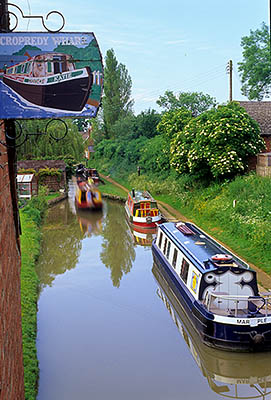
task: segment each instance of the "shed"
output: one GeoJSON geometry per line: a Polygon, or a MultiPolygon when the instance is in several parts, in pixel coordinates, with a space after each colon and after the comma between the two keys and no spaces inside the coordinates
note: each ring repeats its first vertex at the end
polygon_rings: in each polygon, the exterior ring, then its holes
{"type": "Polygon", "coordinates": [[[38,194],[38,183],[37,179],[34,174],[20,174],[18,175],[17,176],[17,183],[18,197],[20,198],[31,199],[32,196],[38,194]]]}

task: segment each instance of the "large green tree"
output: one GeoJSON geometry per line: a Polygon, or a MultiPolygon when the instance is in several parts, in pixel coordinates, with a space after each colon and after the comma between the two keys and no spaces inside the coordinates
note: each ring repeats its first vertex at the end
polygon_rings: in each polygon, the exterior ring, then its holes
{"type": "Polygon", "coordinates": [[[197,116],[203,112],[217,105],[216,99],[207,94],[200,92],[180,92],[177,96],[171,91],[166,91],[164,95],[159,97],[157,101],[158,105],[163,108],[167,111],[174,110],[180,108],[185,108],[192,112],[193,116],[197,116]]]}
{"type": "Polygon", "coordinates": [[[112,126],[121,118],[124,118],[132,110],[133,102],[131,95],[132,81],[124,64],[119,63],[116,57],[113,48],[107,51],[105,59],[104,80],[104,95],[102,101],[105,137],[109,138],[113,136],[112,126]]]}
{"type": "Polygon", "coordinates": [[[271,92],[271,62],[270,41],[269,30],[267,25],[263,23],[260,29],[254,31],[250,30],[250,35],[246,36],[241,39],[241,45],[243,49],[243,61],[239,63],[239,70],[241,77],[242,88],[241,86],[242,94],[246,96],[251,100],[255,99],[262,100],[265,96],[269,96],[271,92]]]}

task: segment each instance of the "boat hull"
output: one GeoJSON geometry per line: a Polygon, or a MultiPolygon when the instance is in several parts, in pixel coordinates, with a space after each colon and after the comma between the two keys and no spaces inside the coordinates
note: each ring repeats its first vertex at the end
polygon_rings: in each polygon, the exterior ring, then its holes
{"type": "MultiPolygon", "coordinates": [[[[262,323],[257,326],[252,327],[246,324],[242,325],[219,322],[215,321],[215,317],[213,313],[209,312],[202,304],[193,297],[184,284],[176,275],[167,261],[161,253],[155,242],[153,242],[152,249],[154,261],[173,291],[186,313],[192,324],[198,333],[203,343],[211,347],[223,350],[240,352],[271,351],[271,323],[262,323]],[[264,339],[258,341],[259,338],[264,339]]],[[[224,318],[229,320],[229,317],[224,318]]]]}
{"type": "Polygon", "coordinates": [[[84,108],[89,96],[92,84],[92,75],[89,67],[85,67],[87,73],[82,77],[60,81],[48,84],[38,84],[26,83],[25,79],[21,81],[13,79],[8,76],[3,75],[3,82],[25,99],[31,103],[42,107],[58,109],[70,111],[80,111],[84,108]]]}

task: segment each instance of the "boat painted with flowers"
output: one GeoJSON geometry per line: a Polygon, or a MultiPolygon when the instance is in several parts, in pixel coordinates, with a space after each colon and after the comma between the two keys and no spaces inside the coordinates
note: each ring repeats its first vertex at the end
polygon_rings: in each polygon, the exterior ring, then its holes
{"type": "Polygon", "coordinates": [[[133,189],[131,192],[129,192],[127,200],[125,204],[125,210],[128,218],[131,224],[135,226],[140,226],[146,228],[156,228],[157,224],[162,223],[162,216],[158,208],[157,203],[148,191],[137,191],[133,189]]]}

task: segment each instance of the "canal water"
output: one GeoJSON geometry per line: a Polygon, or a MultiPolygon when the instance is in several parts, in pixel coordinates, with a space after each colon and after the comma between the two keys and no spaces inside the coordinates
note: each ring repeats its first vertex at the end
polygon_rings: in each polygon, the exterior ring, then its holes
{"type": "Polygon", "coordinates": [[[37,347],[40,370],[38,400],[194,400],[198,399],[207,400],[228,398],[239,399],[271,399],[271,354],[240,354],[217,351],[201,344],[189,321],[153,262],[150,244],[153,238],[153,233],[146,235],[132,231],[126,219],[123,204],[105,200],[103,211],[98,213],[86,212],[76,212],[74,205],[74,193],[71,185],[69,199],[50,209],[43,231],[42,253],[38,265],[38,272],[40,280],[40,293],[38,305],[38,326],[37,347]]]}

